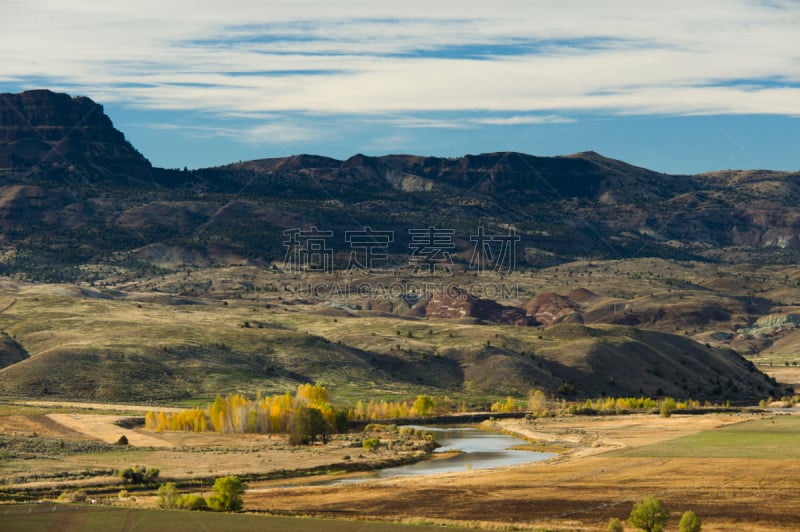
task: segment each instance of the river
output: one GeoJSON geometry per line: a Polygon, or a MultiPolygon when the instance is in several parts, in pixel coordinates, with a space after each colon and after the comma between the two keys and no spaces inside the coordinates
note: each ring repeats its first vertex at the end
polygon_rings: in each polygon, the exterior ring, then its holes
{"type": "Polygon", "coordinates": [[[430,460],[424,460],[413,464],[383,469],[355,479],[343,479],[336,482],[355,482],[368,479],[471,471],[543,461],[557,455],[553,453],[538,452],[510,449],[515,446],[528,445],[528,442],[519,438],[469,427],[449,428],[421,426],[412,427],[432,432],[436,442],[442,447],[437,448],[434,453],[448,453],[454,451],[461,452],[450,457],[430,460]]]}

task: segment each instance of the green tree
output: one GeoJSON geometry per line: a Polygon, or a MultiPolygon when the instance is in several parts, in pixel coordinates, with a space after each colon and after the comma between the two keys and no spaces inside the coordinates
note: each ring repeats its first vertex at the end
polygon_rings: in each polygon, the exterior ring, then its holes
{"type": "Polygon", "coordinates": [[[679,523],[679,532],[700,532],[702,527],[701,521],[697,515],[693,511],[689,510],[683,514],[679,523]]]}
{"type": "Polygon", "coordinates": [[[663,532],[670,515],[669,511],[661,500],[653,496],[648,496],[641,502],[635,504],[628,519],[628,523],[632,526],[648,532],[663,532]]]}
{"type": "Polygon", "coordinates": [[[217,478],[212,490],[214,495],[208,499],[208,504],[213,510],[220,511],[231,512],[241,510],[243,507],[242,493],[243,495],[245,488],[239,477],[232,475],[217,478]]]}
{"type": "Polygon", "coordinates": [[[419,395],[415,401],[412,408],[417,415],[421,417],[425,417],[433,413],[435,405],[433,398],[427,395],[419,395]]]}
{"type": "Polygon", "coordinates": [[[343,433],[347,431],[348,425],[348,414],[346,410],[336,410],[334,418],[334,427],[337,433],[343,433]]]}
{"type": "Polygon", "coordinates": [[[177,502],[179,496],[175,484],[172,482],[167,482],[159,487],[157,494],[158,496],[157,503],[160,508],[171,509],[178,507],[177,502]]]}
{"type": "Polygon", "coordinates": [[[295,411],[290,431],[290,443],[295,445],[315,443],[317,436],[321,436],[323,444],[327,443],[328,424],[320,410],[316,408],[304,407],[300,407],[295,411]]]}

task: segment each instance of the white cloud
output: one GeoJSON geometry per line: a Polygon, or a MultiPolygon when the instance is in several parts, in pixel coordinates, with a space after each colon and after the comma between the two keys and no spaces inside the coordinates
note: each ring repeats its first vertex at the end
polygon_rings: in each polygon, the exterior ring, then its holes
{"type": "MultiPolygon", "coordinates": [[[[700,4],[684,0],[656,5],[652,2],[540,1],[455,2],[295,1],[157,1],[117,2],[78,0],[68,3],[57,0],[23,2],[0,0],[0,83],[42,84],[88,95],[102,102],[121,101],[144,108],[210,111],[228,116],[292,111],[353,114],[390,113],[396,126],[458,128],[478,124],[507,125],[559,121],[564,113],[587,110],[626,114],[766,113],[800,116],[800,6],[797,2],[711,1],[700,4]],[[496,117],[436,120],[395,116],[418,111],[484,111],[505,113],[496,117]],[[725,86],[730,80],[756,80],[782,78],[788,86],[725,86]]],[[[304,139],[314,131],[298,126],[280,125],[281,129],[243,132],[248,138],[304,139]]]]}
{"type": "Polygon", "coordinates": [[[490,125],[503,126],[510,125],[559,124],[576,122],[574,118],[551,114],[541,115],[489,116],[485,117],[463,116],[456,118],[431,118],[402,115],[382,115],[362,120],[384,123],[403,128],[424,129],[471,129],[477,126],[490,125]]]}
{"type": "Polygon", "coordinates": [[[508,125],[554,124],[572,123],[576,119],[555,115],[517,115],[508,117],[493,117],[473,119],[472,123],[487,125],[497,125],[501,126],[508,125]]]}
{"type": "Polygon", "coordinates": [[[304,127],[286,123],[272,123],[239,128],[229,127],[203,126],[156,122],[158,123],[131,123],[127,125],[158,130],[165,130],[179,132],[191,138],[231,138],[254,144],[279,144],[311,140],[319,135],[318,130],[308,127],[304,127]]]}

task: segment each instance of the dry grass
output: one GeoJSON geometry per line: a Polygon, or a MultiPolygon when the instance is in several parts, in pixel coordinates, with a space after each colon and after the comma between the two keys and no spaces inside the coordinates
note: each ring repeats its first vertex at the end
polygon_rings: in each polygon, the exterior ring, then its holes
{"type": "Polygon", "coordinates": [[[247,495],[246,502],[251,508],[266,507],[315,515],[331,515],[338,511],[366,517],[400,519],[411,507],[418,518],[465,523],[478,517],[497,526],[515,526],[561,530],[602,530],[610,517],[626,518],[634,502],[648,495],[658,495],[678,517],[685,509],[692,509],[704,520],[704,530],[796,530],[800,524],[791,497],[785,496],[800,487],[800,465],[796,461],[766,457],[757,459],[624,457],[602,452],[611,448],[637,449],[658,441],[665,442],[742,421],[744,416],[717,416],[660,418],[653,416],[633,416],[629,418],[607,418],[540,421],[527,434],[548,441],[574,444],[578,448],[570,455],[546,463],[489,471],[406,479],[391,479],[343,488],[305,488],[247,495]]]}
{"type": "Polygon", "coordinates": [[[0,466],[0,482],[6,489],[39,488],[116,484],[120,481],[107,473],[137,464],[160,468],[161,478],[180,480],[205,479],[232,474],[258,476],[274,474],[279,477],[292,476],[292,470],[331,469],[339,472],[347,468],[376,467],[386,461],[406,459],[417,454],[417,450],[408,448],[369,453],[362,450],[360,434],[333,436],[326,446],[289,446],[284,435],[274,435],[199,433],[166,431],[158,433],[139,428],[124,429],[114,424],[121,416],[79,413],[57,414],[26,416],[20,415],[0,416],[0,433],[19,439],[26,451],[5,456],[0,466]],[[123,433],[130,440],[127,446],[104,446],[99,443],[114,444],[123,433]],[[81,452],[81,442],[88,446],[103,447],[86,453],[81,452]],[[68,443],[66,449],[59,441],[68,443]]]}
{"type": "MultiPolygon", "coordinates": [[[[496,394],[525,393],[533,381],[542,386],[558,385],[559,378],[531,366],[531,360],[517,357],[509,373],[485,382],[479,381],[508,361],[484,367],[475,363],[489,344],[503,356],[536,353],[548,359],[580,366],[593,340],[569,336],[568,332],[471,323],[467,320],[428,320],[346,308],[365,303],[359,294],[332,297],[332,306],[316,305],[313,296],[291,292],[291,286],[345,286],[367,281],[371,286],[427,286],[456,285],[481,292],[498,283],[510,288],[498,302],[518,306],[541,292],[565,293],[582,286],[599,295],[585,310],[600,320],[613,320],[631,314],[645,320],[643,327],[695,337],[705,343],[714,331],[728,331],[747,322],[752,313],[770,310],[744,301],[773,295],[777,304],[800,300],[800,289],[788,268],[765,267],[749,272],[726,266],[655,259],[626,261],[576,262],[531,273],[523,272],[502,278],[461,275],[433,278],[394,275],[387,273],[357,276],[306,275],[299,279],[281,273],[252,267],[209,268],[99,287],[25,284],[7,280],[0,285],[0,326],[28,350],[32,358],[0,371],[0,392],[18,395],[116,401],[174,401],[212,398],[216,392],[282,392],[304,378],[334,384],[340,399],[362,399],[364,386],[384,391],[380,397],[403,398],[423,392],[457,395],[461,378],[477,379],[469,389],[491,395],[503,382],[510,385],[496,394]],[[727,310],[730,319],[704,318],[708,308],[727,310]],[[667,315],[651,324],[647,320],[667,308],[667,315]],[[476,368],[473,373],[460,374],[461,368],[476,368]]],[[[620,346],[621,338],[607,340],[608,345],[620,346]]],[[[472,399],[468,393],[457,398],[472,399]]]]}
{"type": "MultiPolygon", "coordinates": [[[[799,417],[777,417],[764,414],[716,414],[689,416],[676,414],[669,418],[647,415],[600,417],[547,418],[532,421],[508,420],[486,424],[490,427],[518,433],[540,445],[559,446],[570,450],[549,462],[494,470],[371,481],[361,484],[285,487],[300,480],[254,482],[245,498],[246,508],[331,517],[455,524],[497,530],[510,529],[601,530],[610,517],[625,518],[634,502],[650,494],[661,497],[677,517],[683,510],[692,509],[704,520],[704,530],[793,530],[800,526],[790,494],[800,488],[800,464],[775,450],[797,448],[799,417]],[[751,454],[728,456],[719,446],[732,438],[752,441],[751,454]],[[759,433],[787,439],[777,446],[759,433]],[[683,454],[670,452],[679,447],[683,454]]],[[[5,461],[1,472],[9,487],[82,487],[119,482],[113,478],[100,476],[81,478],[81,473],[126,467],[137,463],[160,468],[162,477],[188,480],[231,474],[258,474],[285,469],[320,467],[333,469],[349,455],[352,461],[387,459],[386,453],[362,458],[353,438],[340,438],[325,447],[291,448],[279,437],[168,432],[146,434],[171,448],[124,448],[88,454],[70,451],[56,461],[47,456],[5,461]]],[[[71,414],[74,425],[68,428],[46,416],[0,416],[0,426],[7,428],[27,421],[27,430],[47,431],[48,436],[82,433],[88,439],[115,417],[85,414],[71,414]]],[[[146,497],[138,497],[140,505],[153,503],[146,497]]]]}

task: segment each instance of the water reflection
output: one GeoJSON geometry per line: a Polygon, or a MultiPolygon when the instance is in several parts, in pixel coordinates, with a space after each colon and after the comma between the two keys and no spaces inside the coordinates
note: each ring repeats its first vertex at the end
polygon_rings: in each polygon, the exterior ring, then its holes
{"type": "MultiPolygon", "coordinates": [[[[433,453],[444,453],[454,451],[462,451],[458,454],[447,458],[427,460],[408,465],[383,469],[368,476],[367,478],[384,478],[400,476],[422,475],[440,473],[461,472],[473,470],[487,469],[542,461],[554,457],[555,453],[548,453],[509,449],[511,447],[529,444],[524,440],[506,435],[489,432],[473,428],[449,428],[418,426],[412,426],[416,429],[421,429],[431,432],[436,440],[441,446],[433,453]]],[[[339,482],[351,482],[365,479],[344,479],[339,482]]]]}

